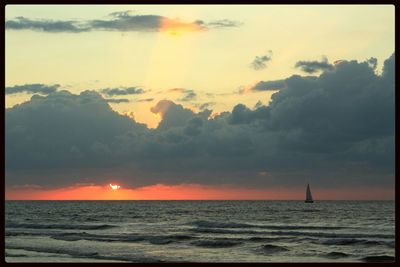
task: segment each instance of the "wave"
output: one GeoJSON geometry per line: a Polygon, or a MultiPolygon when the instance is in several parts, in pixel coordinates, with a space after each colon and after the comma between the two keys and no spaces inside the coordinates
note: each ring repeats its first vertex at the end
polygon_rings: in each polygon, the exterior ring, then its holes
{"type": "Polygon", "coordinates": [[[128,234],[120,235],[122,234],[116,235],[104,235],[92,234],[84,232],[77,233],[59,233],[50,237],[57,240],[70,241],[74,241],[83,240],[105,242],[134,242],[147,241],[152,244],[161,245],[167,244],[178,241],[194,239],[194,236],[178,234],[172,235],[146,235],[128,234]]]}
{"type": "Polygon", "coordinates": [[[228,234],[250,234],[267,235],[290,236],[313,237],[337,238],[394,238],[394,235],[388,234],[368,234],[346,233],[340,233],[318,232],[311,232],[289,231],[265,231],[243,230],[222,229],[204,228],[193,228],[188,230],[201,233],[228,234]]]}
{"type": "Polygon", "coordinates": [[[223,248],[236,246],[242,244],[242,242],[225,240],[197,240],[199,241],[194,241],[190,243],[192,245],[201,247],[218,248],[223,248]]]}
{"type": "Polygon", "coordinates": [[[344,245],[344,246],[348,245],[352,245],[359,244],[369,246],[385,245],[389,247],[390,247],[394,244],[391,243],[395,241],[388,241],[390,242],[385,241],[371,240],[362,239],[348,238],[340,239],[342,238],[338,238],[336,239],[329,239],[318,243],[320,243],[326,245],[344,245]]]}
{"type": "Polygon", "coordinates": [[[375,263],[382,262],[393,262],[395,261],[395,257],[386,255],[382,255],[378,256],[368,256],[361,259],[362,261],[367,262],[377,262],[375,263]]]}
{"type": "Polygon", "coordinates": [[[54,235],[50,237],[57,240],[69,241],[73,241],[84,240],[92,241],[113,242],[134,242],[146,240],[144,236],[134,235],[104,235],[90,234],[85,232],[81,232],[79,233],[62,233],[54,235]]]}
{"type": "Polygon", "coordinates": [[[37,247],[19,246],[9,245],[5,248],[10,249],[21,249],[27,251],[47,253],[58,254],[68,255],[77,258],[85,258],[98,259],[111,260],[131,262],[146,262],[150,263],[165,262],[157,258],[147,257],[139,257],[119,255],[118,256],[108,255],[102,255],[97,252],[85,252],[77,251],[69,249],[58,248],[44,247],[37,247]]]}
{"type": "Polygon", "coordinates": [[[103,224],[82,225],[64,224],[41,224],[21,223],[6,223],[6,228],[19,228],[40,229],[53,229],[74,230],[96,230],[107,229],[116,227],[115,225],[103,224]]]}
{"type": "Polygon", "coordinates": [[[5,257],[28,257],[28,255],[22,254],[16,254],[5,252],[5,257]]]}
{"type": "Polygon", "coordinates": [[[45,232],[22,232],[6,231],[5,234],[5,236],[36,236],[44,236],[52,234],[53,233],[45,232]]]}
{"type": "Polygon", "coordinates": [[[207,228],[253,228],[270,229],[295,230],[299,229],[308,230],[334,230],[343,229],[347,227],[331,226],[323,226],[301,225],[262,225],[242,223],[228,222],[222,222],[198,220],[198,221],[191,222],[190,225],[194,225],[198,227],[207,228]]]}
{"type": "Polygon", "coordinates": [[[333,251],[333,252],[328,253],[324,255],[326,258],[335,259],[347,257],[350,255],[345,253],[333,251]]]}
{"type": "Polygon", "coordinates": [[[259,242],[263,242],[268,241],[268,242],[279,241],[290,239],[293,239],[289,237],[252,237],[247,239],[249,241],[259,242]]]}
{"type": "Polygon", "coordinates": [[[262,246],[262,251],[264,252],[271,253],[275,253],[289,251],[289,249],[285,247],[281,246],[274,245],[268,244],[262,246]]]}

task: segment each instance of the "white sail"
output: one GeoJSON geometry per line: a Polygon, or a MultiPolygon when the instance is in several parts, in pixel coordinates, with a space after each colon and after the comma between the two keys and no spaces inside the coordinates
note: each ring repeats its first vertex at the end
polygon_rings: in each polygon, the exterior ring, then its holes
{"type": "Polygon", "coordinates": [[[306,201],[304,202],[307,202],[312,203],[313,201],[313,200],[309,184],[307,184],[306,197],[306,201]]]}

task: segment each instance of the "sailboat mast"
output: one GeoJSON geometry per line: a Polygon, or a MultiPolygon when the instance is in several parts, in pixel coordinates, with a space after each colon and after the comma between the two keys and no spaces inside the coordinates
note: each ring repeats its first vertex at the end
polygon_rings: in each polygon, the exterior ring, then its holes
{"type": "Polygon", "coordinates": [[[305,202],[308,203],[313,203],[313,201],[310,188],[309,184],[307,184],[306,194],[306,198],[305,202]]]}

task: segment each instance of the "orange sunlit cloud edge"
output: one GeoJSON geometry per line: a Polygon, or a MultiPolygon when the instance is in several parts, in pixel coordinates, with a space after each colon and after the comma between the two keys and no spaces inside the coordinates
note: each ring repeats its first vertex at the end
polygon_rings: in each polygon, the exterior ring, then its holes
{"type": "MultiPolygon", "coordinates": [[[[51,189],[45,189],[35,186],[31,186],[13,187],[6,190],[5,199],[8,200],[304,200],[304,188],[300,187],[282,188],[284,187],[264,188],[250,188],[227,185],[209,186],[211,185],[189,184],[172,185],[158,184],[133,189],[121,187],[117,190],[111,189],[109,184],[105,185],[85,185],[80,184],[68,187],[51,189]]],[[[315,199],[328,200],[369,200],[373,199],[386,200],[394,200],[394,191],[386,188],[380,188],[362,187],[342,189],[338,190],[338,188],[330,189],[318,188],[314,187],[313,191],[315,199]]]]}

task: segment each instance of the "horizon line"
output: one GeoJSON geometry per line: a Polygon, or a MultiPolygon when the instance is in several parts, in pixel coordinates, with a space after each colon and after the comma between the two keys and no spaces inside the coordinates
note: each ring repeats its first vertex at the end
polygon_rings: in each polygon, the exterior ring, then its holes
{"type": "MultiPolygon", "coordinates": [[[[5,199],[5,201],[304,201],[306,200],[294,199],[5,199]]],[[[322,199],[318,200],[314,200],[314,202],[327,201],[395,201],[395,199],[322,199]]]]}

